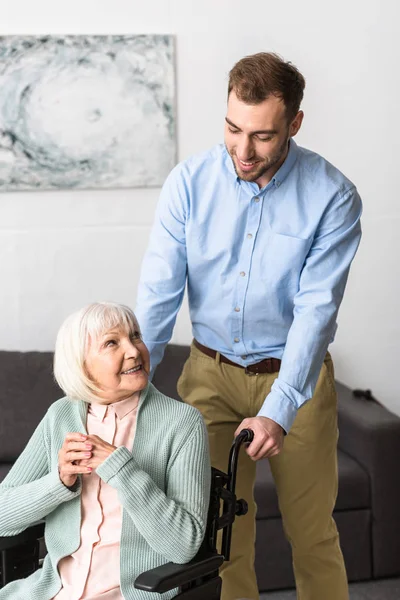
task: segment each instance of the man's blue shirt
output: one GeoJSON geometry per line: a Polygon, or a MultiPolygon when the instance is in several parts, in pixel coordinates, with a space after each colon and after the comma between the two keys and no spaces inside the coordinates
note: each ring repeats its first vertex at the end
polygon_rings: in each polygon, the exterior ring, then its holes
{"type": "Polygon", "coordinates": [[[282,358],[281,370],[258,415],[272,418],[288,432],[300,406],[312,396],[328,345],[334,339],[337,313],[343,296],[350,265],[358,246],[361,235],[360,221],[361,201],[354,185],[339,171],[319,155],[296,145],[292,138],[286,160],[266,187],[259,189],[256,183],[243,181],[237,177],[230,156],[222,144],[175,167],[163,186],[148,249],[142,265],[136,313],[145,342],[150,352],[153,371],[161,359],[166,345],[170,339],[187,282],[193,336],[202,343],[244,367],[268,357],[282,358]]]}

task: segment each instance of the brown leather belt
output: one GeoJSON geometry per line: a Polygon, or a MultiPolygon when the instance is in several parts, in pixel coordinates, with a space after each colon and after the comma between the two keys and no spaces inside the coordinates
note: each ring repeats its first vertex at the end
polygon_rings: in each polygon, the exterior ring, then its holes
{"type": "MultiPolygon", "coordinates": [[[[274,358],[268,358],[254,364],[244,367],[228,359],[224,355],[220,354],[220,361],[223,363],[240,368],[244,369],[245,373],[254,375],[270,373],[271,374],[279,371],[281,364],[281,360],[274,358]]],[[[195,339],[193,341],[194,346],[203,353],[212,358],[216,358],[217,354],[216,351],[201,344],[195,339]]]]}

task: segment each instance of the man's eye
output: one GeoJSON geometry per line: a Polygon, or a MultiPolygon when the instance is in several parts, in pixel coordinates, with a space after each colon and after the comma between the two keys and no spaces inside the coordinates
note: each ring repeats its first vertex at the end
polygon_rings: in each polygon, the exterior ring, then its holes
{"type": "Polygon", "coordinates": [[[229,132],[233,134],[238,134],[239,132],[240,131],[235,129],[229,128],[228,127],[229,132]]]}
{"type": "Polygon", "coordinates": [[[271,141],[272,139],[272,137],[270,136],[265,137],[257,136],[256,137],[261,141],[266,141],[264,142],[271,141]]]}

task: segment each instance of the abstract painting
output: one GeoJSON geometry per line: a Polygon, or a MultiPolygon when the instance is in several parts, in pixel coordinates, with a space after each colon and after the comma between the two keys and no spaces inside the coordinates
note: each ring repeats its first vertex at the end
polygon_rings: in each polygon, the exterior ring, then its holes
{"type": "Polygon", "coordinates": [[[176,161],[176,145],[174,59],[174,45],[172,35],[86,35],[82,36],[0,36],[0,191],[25,190],[139,187],[160,186],[176,161]]]}

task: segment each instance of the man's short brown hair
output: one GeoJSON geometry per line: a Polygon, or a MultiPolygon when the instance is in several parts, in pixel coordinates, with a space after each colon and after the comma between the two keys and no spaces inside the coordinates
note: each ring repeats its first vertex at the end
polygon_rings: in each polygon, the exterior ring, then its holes
{"type": "Polygon", "coordinates": [[[257,105],[267,99],[271,94],[282,99],[285,105],[289,122],[294,118],[299,110],[305,87],[305,80],[303,76],[295,66],[289,62],[285,62],[280,56],[274,53],[267,53],[263,52],[244,57],[236,63],[229,73],[228,96],[233,89],[239,100],[248,104],[257,105]]]}

